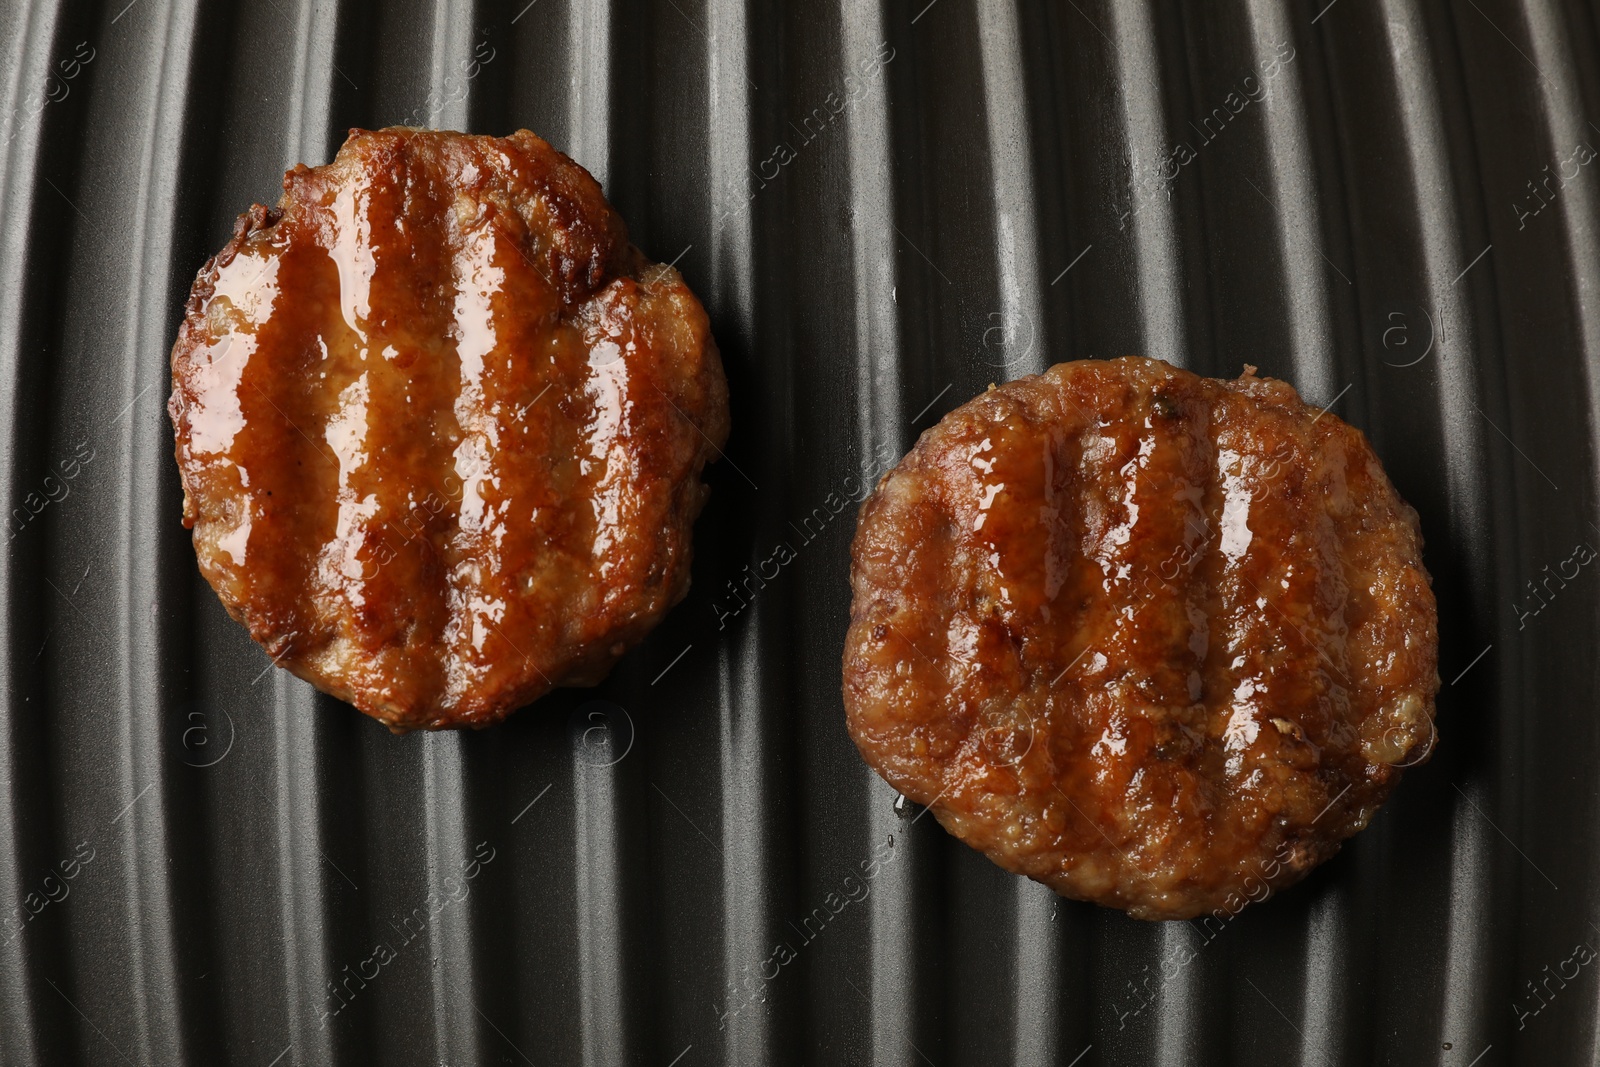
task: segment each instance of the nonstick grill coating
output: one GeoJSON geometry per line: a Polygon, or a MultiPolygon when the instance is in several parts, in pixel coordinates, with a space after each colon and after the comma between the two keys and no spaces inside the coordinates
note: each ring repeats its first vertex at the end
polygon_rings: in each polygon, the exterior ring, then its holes
{"type": "Polygon", "coordinates": [[[1229,0],[1216,4],[951,0],[772,5],[726,0],[516,0],[508,4],[9,0],[0,7],[0,493],[8,515],[0,763],[0,1060],[7,1064],[1104,1064],[1545,1064],[1594,1062],[1600,991],[1595,627],[1600,578],[1578,546],[1597,546],[1594,377],[1600,356],[1600,42],[1594,5],[1543,0],[1229,0]],[[1062,360],[1131,353],[1230,378],[1250,362],[1364,430],[1423,525],[1441,616],[1440,744],[1367,830],[1306,883],[1225,923],[1153,925],[1054,897],[953,841],[868,771],[846,736],[838,682],[856,501],[926,427],[982,388],[1062,360]],[[481,734],[397,737],[271,666],[202,581],[182,526],[166,399],[169,350],[192,275],[253,201],[275,202],[285,167],[328,160],[347,129],[400,123],[498,133],[530,127],[590,168],[651,258],[675,263],[705,302],[729,372],[734,428],[697,533],[694,590],[599,690],[558,693],[481,734]]]}

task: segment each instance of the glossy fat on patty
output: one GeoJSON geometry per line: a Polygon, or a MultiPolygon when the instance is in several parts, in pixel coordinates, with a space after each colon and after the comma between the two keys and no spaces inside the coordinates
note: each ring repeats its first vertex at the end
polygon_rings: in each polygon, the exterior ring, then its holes
{"type": "Polygon", "coordinates": [[[1247,373],[1235,381],[1209,380],[1151,359],[1071,362],[985,392],[932,427],[864,504],[853,548],[853,604],[843,663],[848,729],[868,763],[903,794],[930,808],[945,828],[1007,869],[1043,882],[1062,894],[1156,920],[1229,913],[1303,877],[1371,819],[1406,767],[1432,751],[1438,624],[1416,513],[1399,498],[1362,433],[1302,400],[1288,384],[1247,373]]]}
{"type": "Polygon", "coordinates": [[[704,310],[676,271],[643,258],[589,173],[527,130],[503,139],[397,127],[352,133],[329,166],[290,170],[277,208],[253,207],[195,281],[172,357],[171,413],[185,506],[201,569],[231,613],[280,665],[397,729],[490,724],[558,685],[593,684],[685,594],[690,580],[691,527],[707,495],[699,474],[728,435],[726,382],[704,310]]]}

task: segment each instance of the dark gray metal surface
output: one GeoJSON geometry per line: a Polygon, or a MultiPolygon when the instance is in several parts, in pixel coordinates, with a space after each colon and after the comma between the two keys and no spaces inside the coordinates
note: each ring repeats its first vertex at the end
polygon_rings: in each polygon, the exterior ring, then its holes
{"type": "Polygon", "coordinates": [[[1242,0],[1190,5],[1139,0],[861,0],[777,7],[731,0],[516,0],[513,4],[0,0],[0,496],[7,510],[0,778],[0,1059],[6,1064],[1178,1064],[1593,1064],[1600,946],[1595,627],[1600,577],[1575,546],[1597,546],[1595,423],[1600,350],[1600,165],[1578,161],[1600,141],[1600,45],[1594,7],[1543,0],[1242,0]],[[1014,879],[910,812],[862,764],[845,734],[838,687],[854,504],[837,506],[942,414],[986,386],[1060,360],[1130,352],[1225,376],[1252,362],[1365,430],[1423,521],[1441,612],[1441,744],[1367,831],[1306,884],[1216,929],[1137,923],[1014,879]],[[529,126],[590,167],[653,258],[675,260],[709,307],[731,379],[735,431],[698,530],[694,592],[599,691],[557,694],[483,734],[398,737],[277,670],[226,615],[194,567],[164,413],[168,351],[192,275],[251,201],[274,202],[286,166],[327,161],[347,128],[405,122],[498,133],[529,126]],[[797,557],[743,602],[728,589],[783,541],[797,557]]]}

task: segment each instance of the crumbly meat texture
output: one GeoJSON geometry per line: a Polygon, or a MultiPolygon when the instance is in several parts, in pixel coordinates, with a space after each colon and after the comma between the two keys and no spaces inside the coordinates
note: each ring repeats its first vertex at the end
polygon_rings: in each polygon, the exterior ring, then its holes
{"type": "Polygon", "coordinates": [[[932,427],[864,505],[853,548],[853,604],[843,663],[848,728],[869,765],[956,835],[1007,869],[1041,881],[1066,896],[1119,908],[1143,920],[1229,914],[1303,877],[1367,824],[1407,767],[1432,752],[1438,621],[1416,513],[1399,498],[1361,432],[1301,400],[1289,384],[1246,374],[1235,381],[1208,380],[1150,358],[1071,362],[985,392],[932,427]]]}
{"type": "Polygon", "coordinates": [[[674,269],[645,260],[588,172],[527,130],[503,139],[396,127],[352,132],[330,166],[289,170],[277,208],[253,207],[195,281],[171,359],[176,453],[199,565],[228,610],[280,665],[396,729],[489,725],[556,686],[593,684],[688,591],[692,525],[708,494],[699,473],[728,435],[726,382],[704,310],[674,269]]]}

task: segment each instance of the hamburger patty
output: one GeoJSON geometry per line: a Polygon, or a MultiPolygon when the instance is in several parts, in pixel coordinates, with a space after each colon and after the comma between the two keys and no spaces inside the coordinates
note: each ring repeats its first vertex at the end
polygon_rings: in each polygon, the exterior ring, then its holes
{"type": "Polygon", "coordinates": [[[1361,432],[1301,400],[1289,384],[1246,374],[1233,382],[1202,378],[1155,360],[1132,358],[1068,363],[985,392],[932,427],[864,504],[853,548],[853,603],[843,665],[848,728],[869,765],[955,834],[1005,868],[1041,881],[1063,895],[1119,908],[1144,920],[1230,912],[1302,878],[1368,822],[1408,766],[1432,751],[1438,624],[1416,513],[1399,498],[1361,432]]]}
{"type": "Polygon", "coordinates": [[[704,310],[673,268],[650,263],[628,242],[624,225],[587,171],[526,130],[503,139],[397,127],[352,133],[329,166],[290,170],[277,208],[253,207],[195,281],[171,359],[176,453],[199,565],[227,608],[280,665],[397,729],[489,725],[556,686],[593,684],[688,591],[692,525],[708,493],[698,476],[728,435],[726,382],[704,310]]]}

